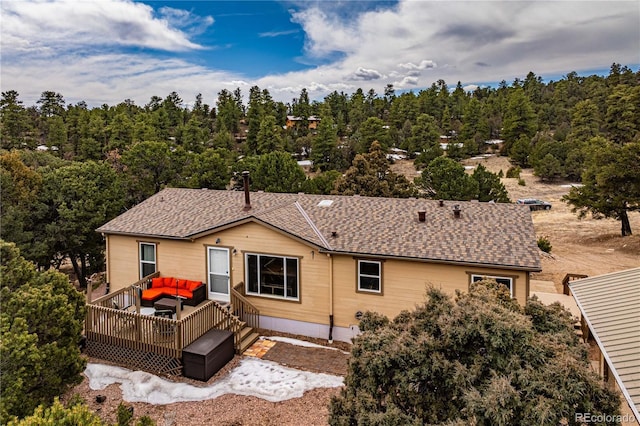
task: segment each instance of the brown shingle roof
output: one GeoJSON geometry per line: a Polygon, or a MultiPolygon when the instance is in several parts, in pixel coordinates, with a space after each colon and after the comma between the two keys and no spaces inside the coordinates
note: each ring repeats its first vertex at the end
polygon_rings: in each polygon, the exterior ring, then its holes
{"type": "Polygon", "coordinates": [[[534,271],[540,270],[539,253],[530,213],[528,207],[511,204],[447,201],[440,208],[438,201],[421,199],[397,199],[368,197],[251,192],[252,210],[244,211],[244,192],[169,188],[160,192],[99,228],[98,232],[183,239],[195,238],[248,219],[263,222],[327,251],[367,255],[400,257],[435,261],[502,266],[534,271]],[[455,218],[452,209],[454,204],[461,205],[461,218],[455,218]],[[426,222],[418,222],[419,210],[426,212],[426,222]],[[326,208],[317,204],[323,200],[333,200],[332,204],[326,208]]]}

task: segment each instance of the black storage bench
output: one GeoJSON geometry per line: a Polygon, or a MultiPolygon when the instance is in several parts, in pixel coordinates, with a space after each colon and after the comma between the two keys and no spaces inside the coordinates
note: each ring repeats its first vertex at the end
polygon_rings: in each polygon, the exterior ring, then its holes
{"type": "Polygon", "coordinates": [[[212,329],[183,349],[182,353],[183,369],[184,376],[190,378],[203,381],[208,380],[234,357],[234,337],[232,332],[228,331],[212,329]]]}

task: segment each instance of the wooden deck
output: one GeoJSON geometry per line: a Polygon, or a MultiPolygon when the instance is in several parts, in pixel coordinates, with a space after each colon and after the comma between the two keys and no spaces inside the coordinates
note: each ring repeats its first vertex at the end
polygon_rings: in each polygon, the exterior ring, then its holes
{"type": "Polygon", "coordinates": [[[247,337],[255,338],[254,328],[234,315],[234,311],[247,312],[251,323],[255,323],[259,312],[242,301],[233,311],[230,305],[226,307],[213,300],[207,300],[195,307],[185,305],[182,310],[178,309],[172,318],[154,317],[154,309],[141,307],[140,290],[149,287],[152,278],[160,274],[156,273],[128,287],[87,302],[87,313],[85,323],[85,334],[90,355],[122,364],[133,364],[132,367],[172,374],[180,374],[183,349],[212,329],[227,330],[234,334],[234,349],[239,353],[247,344],[247,337]]]}

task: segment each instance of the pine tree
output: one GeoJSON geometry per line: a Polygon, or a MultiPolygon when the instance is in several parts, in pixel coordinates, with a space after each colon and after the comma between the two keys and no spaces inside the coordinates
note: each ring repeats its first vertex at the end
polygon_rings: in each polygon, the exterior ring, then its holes
{"type": "Polygon", "coordinates": [[[39,404],[49,404],[71,386],[80,383],[86,363],[80,352],[78,345],[82,332],[85,313],[85,304],[83,295],[75,290],[65,275],[51,270],[39,272],[34,265],[23,258],[14,244],[0,240],[0,250],[2,285],[0,291],[3,306],[0,315],[0,357],[2,364],[0,371],[0,423],[5,424],[13,416],[23,417],[31,414],[39,404]]]}
{"type": "Polygon", "coordinates": [[[411,311],[403,311],[393,320],[368,311],[359,324],[362,334],[354,339],[345,384],[339,396],[331,399],[329,425],[518,425],[531,424],[550,425],[565,424],[577,426],[576,413],[590,412],[593,416],[619,414],[620,398],[613,391],[606,389],[597,374],[591,370],[585,346],[581,344],[573,329],[573,317],[558,304],[546,306],[535,299],[529,301],[524,308],[511,298],[508,288],[491,280],[471,283],[468,293],[460,294],[454,299],[435,288],[428,288],[425,302],[411,311]]]}

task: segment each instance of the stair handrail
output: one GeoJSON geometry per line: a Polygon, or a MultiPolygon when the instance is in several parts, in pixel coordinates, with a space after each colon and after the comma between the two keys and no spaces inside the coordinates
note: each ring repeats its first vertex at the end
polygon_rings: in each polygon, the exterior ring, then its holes
{"type": "Polygon", "coordinates": [[[259,324],[260,312],[249,300],[236,289],[239,287],[244,288],[244,284],[242,282],[237,285],[232,287],[230,292],[232,309],[233,314],[235,315],[248,325],[256,330],[260,328],[259,324]]]}

